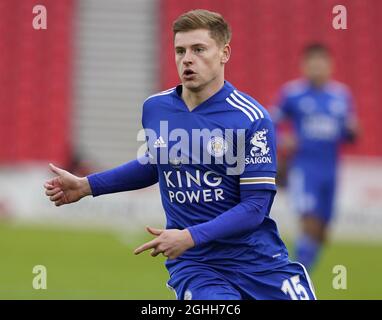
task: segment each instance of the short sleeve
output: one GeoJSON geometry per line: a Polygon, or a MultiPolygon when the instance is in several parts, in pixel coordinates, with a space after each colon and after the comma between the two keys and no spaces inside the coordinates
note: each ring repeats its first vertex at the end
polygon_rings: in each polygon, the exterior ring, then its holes
{"type": "Polygon", "coordinates": [[[276,163],[276,145],[274,127],[273,122],[268,118],[263,118],[254,122],[252,126],[248,131],[246,135],[245,148],[245,164],[243,173],[240,176],[240,190],[276,190],[276,183],[275,181],[277,164],[276,163]]]}
{"type": "Polygon", "coordinates": [[[293,111],[292,105],[290,99],[286,93],[285,90],[280,90],[275,101],[275,102],[271,108],[271,112],[273,121],[277,124],[278,123],[284,119],[290,117],[292,114],[292,109],[293,111]]]}
{"type": "Polygon", "coordinates": [[[349,91],[348,90],[346,97],[347,109],[347,113],[346,115],[347,121],[356,121],[357,115],[356,109],[355,100],[351,92],[349,91]]]}
{"type": "Polygon", "coordinates": [[[356,132],[358,131],[359,123],[358,125],[358,120],[354,98],[351,93],[352,92],[348,91],[345,97],[346,105],[347,106],[345,115],[344,116],[344,124],[343,129],[342,136],[345,141],[353,141],[356,136],[356,132]]]}

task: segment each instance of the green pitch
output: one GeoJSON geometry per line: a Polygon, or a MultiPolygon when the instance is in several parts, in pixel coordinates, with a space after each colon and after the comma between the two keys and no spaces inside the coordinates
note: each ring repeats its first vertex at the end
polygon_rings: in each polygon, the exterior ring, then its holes
{"type": "MultiPolygon", "coordinates": [[[[134,257],[133,248],[151,238],[144,235],[126,235],[110,232],[75,230],[68,230],[61,228],[13,225],[8,223],[0,223],[0,299],[174,299],[174,295],[165,285],[168,278],[163,257],[152,258],[148,252],[134,257]],[[32,270],[35,265],[44,265],[47,269],[47,290],[36,290],[32,288],[33,275],[32,270]]],[[[316,293],[319,299],[382,299],[382,276],[380,272],[382,263],[382,244],[331,243],[322,255],[319,264],[311,275],[316,289],[316,293]],[[334,265],[344,265],[347,269],[347,290],[334,290],[331,282],[335,276],[332,272],[334,265]]]]}

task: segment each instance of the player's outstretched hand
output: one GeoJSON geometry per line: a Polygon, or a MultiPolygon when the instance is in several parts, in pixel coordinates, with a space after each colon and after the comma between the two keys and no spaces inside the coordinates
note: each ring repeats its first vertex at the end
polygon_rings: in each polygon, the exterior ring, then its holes
{"type": "Polygon", "coordinates": [[[150,228],[152,227],[146,227],[146,230],[153,235],[157,237],[135,249],[134,253],[137,254],[147,250],[152,249],[151,255],[154,257],[161,253],[170,259],[174,259],[181,255],[185,251],[191,248],[195,245],[192,237],[190,233],[187,229],[182,230],[176,229],[167,229],[169,230],[150,228]]]}
{"type": "Polygon", "coordinates": [[[51,170],[56,176],[44,184],[45,193],[49,198],[56,206],[60,206],[64,204],[67,204],[75,202],[86,196],[91,194],[91,189],[87,177],[78,177],[72,174],[67,171],[57,167],[52,164],[49,164],[51,170]]]}

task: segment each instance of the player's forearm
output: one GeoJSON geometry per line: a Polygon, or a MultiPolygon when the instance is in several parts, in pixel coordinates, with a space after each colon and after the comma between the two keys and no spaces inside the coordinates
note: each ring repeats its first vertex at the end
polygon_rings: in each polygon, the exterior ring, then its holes
{"type": "Polygon", "coordinates": [[[91,194],[94,196],[132,190],[144,188],[152,185],[158,182],[158,176],[156,166],[150,163],[144,164],[138,159],[129,162],[120,166],[103,172],[97,173],[87,176],[91,190],[91,194]]]}
{"type": "Polygon", "coordinates": [[[254,195],[249,196],[237,205],[209,222],[202,223],[188,228],[193,238],[195,245],[205,244],[215,240],[227,238],[234,236],[239,236],[255,230],[263,221],[269,210],[275,193],[274,191],[256,191],[254,195]]]}
{"type": "Polygon", "coordinates": [[[356,120],[353,120],[349,122],[345,128],[343,136],[343,140],[346,142],[350,143],[354,143],[357,139],[359,134],[360,129],[358,124],[356,120]]]}

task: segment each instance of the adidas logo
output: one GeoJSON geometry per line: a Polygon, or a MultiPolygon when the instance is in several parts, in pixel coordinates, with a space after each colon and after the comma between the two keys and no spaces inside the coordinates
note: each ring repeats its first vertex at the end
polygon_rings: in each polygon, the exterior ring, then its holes
{"type": "Polygon", "coordinates": [[[160,136],[154,143],[154,145],[153,143],[154,148],[160,148],[167,147],[167,145],[162,136],[160,136]]]}

